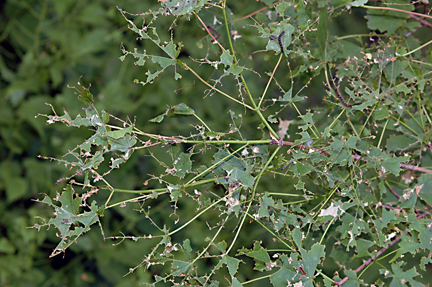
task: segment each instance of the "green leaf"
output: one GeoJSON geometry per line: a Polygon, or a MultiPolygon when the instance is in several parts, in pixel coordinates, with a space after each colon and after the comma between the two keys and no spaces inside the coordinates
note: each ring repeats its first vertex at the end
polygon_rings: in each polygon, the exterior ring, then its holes
{"type": "Polygon", "coordinates": [[[231,54],[229,50],[225,51],[223,51],[220,57],[221,61],[221,63],[225,65],[225,67],[233,65],[233,61],[234,57],[231,54]]]}
{"type": "Polygon", "coordinates": [[[382,218],[374,221],[378,232],[382,232],[382,229],[387,228],[387,226],[391,221],[396,220],[396,214],[399,213],[395,210],[389,210],[383,209],[382,214],[382,218]]]}
{"type": "Polygon", "coordinates": [[[325,246],[317,243],[315,244],[314,244],[309,252],[303,249],[300,249],[304,265],[304,270],[310,279],[314,278],[315,271],[318,264],[321,260],[321,258],[325,256],[325,251],[324,253],[325,246]]]}
{"type": "MultiPolygon", "coordinates": [[[[387,32],[387,34],[393,34],[395,31],[397,29],[405,23],[406,18],[408,18],[408,14],[404,13],[386,10],[368,9],[366,19],[368,19],[368,28],[372,30],[378,29],[382,32],[387,32]]],[[[402,0],[396,1],[395,0],[391,3],[395,5],[386,5],[386,7],[409,11],[413,11],[413,5],[408,5],[409,1],[402,0]]]]}
{"type": "Polygon", "coordinates": [[[85,87],[80,85],[80,86],[82,90],[79,96],[78,95],[78,99],[88,105],[91,105],[93,102],[93,96],[90,92],[89,88],[85,88],[85,87]]]}
{"type": "Polygon", "coordinates": [[[132,148],[137,142],[137,141],[134,135],[126,135],[122,138],[116,139],[109,139],[108,141],[111,146],[109,151],[120,151],[122,152],[129,157],[132,148]]]}
{"type": "Polygon", "coordinates": [[[230,286],[235,287],[243,287],[243,286],[239,281],[238,279],[234,277],[232,280],[232,285],[230,286]]]}
{"type": "Polygon", "coordinates": [[[398,136],[396,135],[391,135],[387,141],[387,152],[390,153],[400,150],[404,150],[411,147],[413,145],[419,141],[414,137],[407,134],[406,134],[398,136]]]}
{"type": "Polygon", "coordinates": [[[160,114],[162,115],[159,115],[156,117],[149,120],[149,122],[153,122],[160,123],[162,122],[165,116],[165,114],[160,114]]]}
{"type": "Polygon", "coordinates": [[[386,278],[390,278],[389,277],[393,278],[389,286],[392,287],[397,287],[408,286],[404,283],[408,281],[411,285],[416,287],[419,286],[424,286],[424,285],[415,280],[414,277],[416,277],[420,275],[421,274],[418,274],[415,267],[412,268],[407,271],[406,272],[401,269],[403,262],[399,262],[391,265],[392,270],[389,273],[389,270],[381,269],[380,268],[380,273],[385,275],[386,278]]]}
{"type": "Polygon", "coordinates": [[[383,161],[382,165],[385,169],[386,170],[391,172],[395,175],[398,176],[401,170],[400,163],[406,162],[409,160],[410,156],[405,156],[403,157],[399,157],[387,158],[383,161]]]}
{"type": "Polygon", "coordinates": [[[190,159],[193,153],[191,150],[188,154],[182,153],[179,156],[179,157],[174,160],[174,170],[173,174],[174,174],[180,178],[184,178],[185,175],[191,172],[192,163],[190,159]]]}
{"type": "Polygon", "coordinates": [[[248,249],[240,249],[239,251],[239,255],[244,254],[254,259],[256,263],[256,264],[254,269],[262,271],[266,268],[266,263],[269,264],[271,263],[270,257],[265,249],[263,247],[262,248],[258,242],[255,242],[253,251],[249,251],[248,249]]]}
{"type": "Polygon", "coordinates": [[[169,107],[164,113],[159,115],[156,117],[149,120],[150,122],[154,122],[161,123],[165,117],[166,116],[167,116],[171,118],[184,117],[191,116],[195,115],[195,114],[194,110],[190,108],[190,107],[183,103],[173,106],[169,107]]]}
{"type": "Polygon", "coordinates": [[[269,217],[270,215],[268,211],[269,208],[274,206],[274,202],[273,198],[269,197],[267,193],[264,196],[260,197],[260,203],[259,214],[259,218],[265,217],[269,217]]]}
{"type": "Polygon", "coordinates": [[[299,228],[295,228],[292,234],[292,235],[294,242],[299,249],[301,248],[304,234],[303,233],[299,228]]]}
{"type": "Polygon", "coordinates": [[[93,156],[89,159],[87,159],[85,164],[81,166],[82,171],[83,170],[86,170],[90,168],[97,169],[100,163],[102,163],[104,160],[103,154],[101,151],[97,151],[94,156],[93,156]]]}
{"type": "Polygon", "coordinates": [[[238,267],[241,260],[240,260],[226,255],[222,257],[221,263],[226,264],[226,265],[231,276],[232,277],[237,273],[238,267]]]}
{"type": "Polygon", "coordinates": [[[359,7],[366,4],[369,0],[356,0],[351,2],[347,4],[346,5],[348,9],[350,9],[352,5],[354,7],[359,7]]]}
{"type": "Polygon", "coordinates": [[[362,239],[357,239],[356,242],[356,248],[355,250],[357,254],[355,257],[368,257],[372,256],[368,249],[376,243],[373,242],[368,240],[362,239]]]}
{"type": "Polygon", "coordinates": [[[423,200],[430,206],[432,206],[432,174],[428,173],[423,173],[418,180],[418,184],[417,185],[415,189],[414,187],[415,192],[419,194],[417,195],[423,200]],[[419,193],[416,189],[420,189],[419,193]]]}
{"type": "Polygon", "coordinates": [[[178,201],[178,199],[182,196],[181,191],[181,186],[177,185],[168,184],[167,188],[170,193],[170,196],[172,201],[178,201]]]}
{"type": "Polygon", "coordinates": [[[189,107],[185,104],[183,103],[181,103],[177,105],[171,107],[169,112],[168,115],[170,117],[184,117],[191,116],[195,114],[194,110],[189,107]]]}
{"type": "MultiPolygon", "coordinates": [[[[94,201],[90,207],[90,211],[79,213],[79,208],[82,201],[79,197],[74,198],[75,191],[69,184],[61,195],[56,196],[56,200],[60,202],[62,206],[57,206],[52,203],[51,199],[47,196],[41,201],[38,202],[47,204],[54,208],[56,217],[50,219],[48,223],[43,225],[54,225],[60,232],[61,241],[54,250],[51,255],[52,257],[61,253],[80,237],[84,233],[90,230],[90,226],[98,222],[99,221],[98,208],[94,201]]],[[[35,224],[35,227],[39,229],[41,227],[35,224]]]]}
{"type": "Polygon", "coordinates": [[[291,254],[291,257],[289,258],[285,255],[281,255],[281,260],[283,264],[281,268],[270,276],[270,280],[273,286],[276,287],[286,287],[288,282],[293,283],[297,281],[299,281],[300,274],[301,273],[294,269],[295,268],[293,267],[298,265],[296,254],[291,254]]]}
{"type": "Polygon", "coordinates": [[[167,10],[167,12],[171,13],[171,14],[176,16],[189,15],[193,12],[199,12],[199,11],[204,5],[207,1],[207,0],[192,1],[176,0],[171,0],[171,1],[163,3],[162,4],[163,8],[167,10]]]}
{"type": "Polygon", "coordinates": [[[127,134],[133,133],[132,132],[133,127],[131,126],[128,127],[123,129],[122,129],[109,132],[106,132],[105,135],[114,139],[119,139],[125,137],[126,133],[127,134]]]}
{"type": "MultiPolygon", "coordinates": [[[[235,182],[241,183],[244,187],[248,188],[252,188],[255,178],[248,173],[251,172],[251,167],[244,161],[239,159],[234,156],[230,156],[226,151],[220,150],[214,156],[215,160],[213,161],[213,165],[219,161],[218,167],[226,171],[226,177],[218,180],[220,183],[224,184],[233,183],[237,183],[235,182]],[[219,162],[224,159],[224,158],[228,158],[225,161],[219,162]]],[[[215,172],[218,172],[216,168],[215,172]]]]}
{"type": "Polygon", "coordinates": [[[172,266],[173,271],[172,275],[179,276],[182,274],[187,274],[191,267],[192,267],[192,263],[184,261],[174,260],[173,259],[172,266]]]}
{"type": "Polygon", "coordinates": [[[382,105],[378,105],[376,109],[374,111],[374,116],[376,120],[381,120],[389,117],[389,112],[386,106],[382,105]]]}

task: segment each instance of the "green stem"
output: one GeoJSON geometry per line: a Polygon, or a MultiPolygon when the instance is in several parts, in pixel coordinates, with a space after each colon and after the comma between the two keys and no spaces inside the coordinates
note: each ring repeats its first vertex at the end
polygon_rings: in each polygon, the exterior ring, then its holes
{"type": "MultiPolygon", "coordinates": [[[[277,147],[268,160],[257,177],[254,184],[253,191],[250,199],[254,199],[257,187],[261,177],[263,173],[267,168],[270,164],[272,160],[278,152],[279,151],[281,147],[277,147]]],[[[250,200],[249,205],[248,205],[241,222],[238,228],[235,236],[229,248],[227,249],[226,254],[229,254],[230,251],[234,245],[243,225],[246,218],[246,215],[249,214],[249,211],[252,204],[253,200],[250,200]]]]}
{"type": "Polygon", "coordinates": [[[241,147],[220,160],[206,169],[206,170],[202,172],[190,180],[186,183],[186,186],[188,186],[195,181],[195,180],[203,175],[209,171],[213,169],[222,162],[226,161],[227,159],[231,157],[238,152],[246,147],[249,144],[246,144],[241,147]]]}
{"type": "MultiPolygon", "coordinates": [[[[245,80],[242,73],[240,73],[240,78],[243,84],[247,94],[254,108],[253,109],[258,115],[263,123],[274,137],[274,138],[278,138],[277,134],[273,129],[268,122],[264,117],[261,112],[259,108],[256,104],[245,80]]],[[[224,0],[224,1],[222,5],[222,11],[223,15],[229,43],[233,56],[233,63],[237,64],[237,59],[234,50],[230,34],[225,8],[226,6],[226,0],[224,0]]]]}
{"type": "Polygon", "coordinates": [[[365,128],[367,123],[368,123],[370,118],[371,118],[372,115],[375,110],[378,103],[377,101],[372,109],[369,114],[361,129],[358,134],[360,135],[358,136],[360,136],[365,128]]]}
{"type": "Polygon", "coordinates": [[[216,205],[220,202],[224,200],[230,196],[235,192],[237,192],[237,189],[242,186],[240,185],[235,189],[234,190],[223,197],[219,199],[204,209],[195,216],[188,221],[184,224],[175,230],[165,235],[170,236],[171,236],[184,228],[194,221],[197,218],[216,205]]]}
{"type": "Polygon", "coordinates": [[[263,227],[266,230],[279,241],[287,247],[291,252],[295,251],[292,247],[288,245],[285,241],[272,231],[258,220],[254,218],[251,214],[247,213],[246,215],[248,216],[263,227]]]}
{"type": "Polygon", "coordinates": [[[385,131],[388,123],[389,121],[389,119],[386,120],[388,121],[386,121],[381,134],[379,141],[377,145],[377,148],[379,148],[381,144],[384,134],[385,131]]]}
{"type": "MultiPolygon", "coordinates": [[[[211,246],[216,238],[219,234],[222,229],[223,229],[224,225],[225,224],[221,224],[220,228],[218,230],[211,240],[210,241],[208,245],[204,249],[190,264],[192,265],[193,264],[204,255],[211,246]]],[[[221,221],[224,223],[229,217],[229,215],[227,215],[225,219],[225,220],[221,221]]]]}
{"type": "Polygon", "coordinates": [[[282,52],[277,63],[275,67],[267,84],[263,93],[257,107],[260,108],[263,101],[265,97],[267,91],[270,85],[276,71],[281,61],[283,55],[282,52]]]}
{"type": "Polygon", "coordinates": [[[413,50],[402,55],[401,56],[401,57],[405,57],[425,47],[432,43],[432,40],[420,46],[413,50]]]}
{"type": "Polygon", "coordinates": [[[201,123],[208,131],[212,131],[208,126],[198,115],[194,113],[193,115],[198,119],[201,123]]]}
{"type": "Polygon", "coordinates": [[[249,105],[238,100],[232,97],[218,89],[208,83],[203,79],[192,69],[185,63],[184,63],[179,60],[177,60],[177,63],[187,70],[189,70],[204,84],[213,90],[219,93],[233,101],[244,106],[245,107],[251,110],[255,110],[254,108],[249,105]]]}

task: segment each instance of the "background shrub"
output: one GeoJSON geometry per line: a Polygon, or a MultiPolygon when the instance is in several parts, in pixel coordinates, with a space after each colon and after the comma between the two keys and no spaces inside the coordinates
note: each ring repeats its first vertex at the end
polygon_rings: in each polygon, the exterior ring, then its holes
{"type": "Polygon", "coordinates": [[[4,285],[126,285],[140,282],[181,283],[193,285],[285,284],[327,285],[349,279],[347,284],[415,284],[430,282],[426,267],[430,260],[430,152],[430,54],[427,23],[412,13],[400,13],[393,9],[422,12],[425,5],[400,2],[359,7],[367,1],[293,2],[256,1],[245,7],[243,1],[225,2],[187,1],[159,3],[119,3],[120,13],[112,1],[90,3],[77,1],[11,1],[4,3],[2,59],[2,161],[3,231],[0,279],[4,285]],[[25,227],[49,222],[33,216],[51,217],[54,204],[59,206],[50,229],[30,230],[25,227]],[[62,255],[47,260],[47,254],[61,254],[83,230],[87,232],[62,255]],[[46,126],[43,117],[33,118],[37,114],[47,114],[49,124],[60,120],[67,125],[46,126]],[[133,85],[132,81],[144,83],[165,65],[153,84],[133,85]],[[60,165],[36,159],[38,153],[49,159],[57,156],[60,165]],[[122,242],[114,246],[103,238],[114,238],[122,242]],[[91,146],[84,140],[91,137],[99,144],[91,146]],[[361,264],[377,255],[374,264],[361,264]],[[216,45],[209,34],[220,35],[216,45]],[[64,108],[72,117],[63,117],[64,108]],[[96,227],[100,217],[102,232],[96,227]],[[210,88],[204,81],[226,94],[210,88]],[[76,100],[77,92],[84,104],[76,100]]]}

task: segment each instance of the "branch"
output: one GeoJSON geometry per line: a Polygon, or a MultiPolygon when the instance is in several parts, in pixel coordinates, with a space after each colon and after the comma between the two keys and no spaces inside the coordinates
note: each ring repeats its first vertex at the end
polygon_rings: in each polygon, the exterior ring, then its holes
{"type": "Polygon", "coordinates": [[[426,173],[431,173],[432,175],[432,170],[431,170],[424,168],[419,167],[407,164],[402,163],[400,164],[401,168],[409,169],[415,171],[426,173]]]}
{"type": "Polygon", "coordinates": [[[422,25],[427,26],[431,28],[432,28],[432,24],[427,21],[416,16],[410,14],[409,17],[412,18],[417,21],[421,23],[422,25]]]}

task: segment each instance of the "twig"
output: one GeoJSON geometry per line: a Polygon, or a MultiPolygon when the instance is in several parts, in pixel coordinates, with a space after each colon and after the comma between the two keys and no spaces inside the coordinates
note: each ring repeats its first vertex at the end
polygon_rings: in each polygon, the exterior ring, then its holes
{"type": "Polygon", "coordinates": [[[265,6],[267,7],[264,7],[248,15],[238,19],[233,20],[232,22],[235,22],[243,20],[251,17],[256,14],[269,8],[269,6],[265,6]]]}
{"type": "Polygon", "coordinates": [[[426,173],[431,173],[432,175],[432,170],[431,170],[424,168],[419,167],[407,164],[402,163],[400,164],[401,168],[409,169],[415,171],[426,173]]]}
{"type": "Polygon", "coordinates": [[[414,20],[418,21],[425,26],[427,26],[431,28],[432,28],[432,24],[427,21],[416,16],[410,14],[409,17],[414,19],[414,20]]]}
{"type": "Polygon", "coordinates": [[[392,188],[389,188],[392,193],[399,199],[400,199],[400,195],[395,192],[392,188]]]}
{"type": "Polygon", "coordinates": [[[408,33],[404,36],[404,38],[408,38],[410,36],[414,33],[421,28],[425,26],[432,28],[432,24],[425,20],[420,18],[413,15],[408,15],[412,18],[421,23],[421,25],[408,33]]]}

